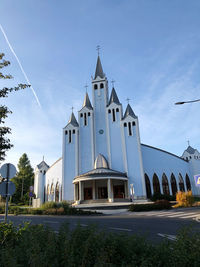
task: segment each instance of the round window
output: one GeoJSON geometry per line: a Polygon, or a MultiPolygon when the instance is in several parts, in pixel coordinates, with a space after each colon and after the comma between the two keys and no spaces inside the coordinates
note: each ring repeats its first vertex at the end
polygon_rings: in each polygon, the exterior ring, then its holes
{"type": "Polygon", "coordinates": [[[99,134],[103,134],[104,132],[101,128],[99,131],[99,134]]]}

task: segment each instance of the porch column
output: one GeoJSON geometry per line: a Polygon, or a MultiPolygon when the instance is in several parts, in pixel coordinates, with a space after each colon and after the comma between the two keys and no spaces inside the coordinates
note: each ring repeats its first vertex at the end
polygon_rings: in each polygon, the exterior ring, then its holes
{"type": "Polygon", "coordinates": [[[76,200],[76,184],[74,184],[74,203],[76,200]]]}
{"type": "Polygon", "coordinates": [[[83,182],[79,181],[79,201],[83,200],[84,196],[83,198],[83,182]]]}
{"type": "Polygon", "coordinates": [[[113,199],[111,189],[111,180],[109,177],[107,184],[108,198],[108,202],[113,202],[113,199]]]}
{"type": "Polygon", "coordinates": [[[124,185],[125,199],[129,198],[128,197],[128,187],[127,183],[128,185],[127,181],[124,181],[124,185]]]}
{"type": "Polygon", "coordinates": [[[92,197],[94,201],[96,197],[95,183],[95,180],[93,180],[92,189],[92,197]]]}

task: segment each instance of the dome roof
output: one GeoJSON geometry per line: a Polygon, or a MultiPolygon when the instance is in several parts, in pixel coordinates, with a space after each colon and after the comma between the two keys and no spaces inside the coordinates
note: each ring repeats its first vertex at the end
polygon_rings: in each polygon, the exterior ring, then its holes
{"type": "Polygon", "coordinates": [[[108,165],[107,161],[102,154],[99,154],[96,159],[94,165],[94,169],[103,168],[104,168],[108,169],[108,165]]]}

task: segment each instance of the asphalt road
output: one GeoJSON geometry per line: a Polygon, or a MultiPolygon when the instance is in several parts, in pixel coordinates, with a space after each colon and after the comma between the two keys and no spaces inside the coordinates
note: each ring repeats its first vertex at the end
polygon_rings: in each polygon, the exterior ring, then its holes
{"type": "MultiPolygon", "coordinates": [[[[135,213],[123,211],[123,212],[117,214],[107,215],[77,216],[58,216],[26,215],[28,216],[20,215],[16,216],[12,215],[9,215],[9,221],[11,221],[16,225],[20,224],[24,222],[29,222],[32,224],[43,224],[51,227],[56,233],[59,229],[63,223],[68,223],[70,228],[70,229],[74,229],[79,223],[82,227],[86,227],[94,223],[99,229],[106,231],[118,233],[125,233],[130,235],[135,234],[145,236],[149,240],[154,242],[158,242],[162,240],[165,236],[170,240],[174,241],[179,230],[186,226],[192,226],[195,231],[200,231],[200,209],[182,209],[178,211],[171,211],[139,212],[135,213]]],[[[0,214],[0,222],[4,220],[4,216],[0,214]]]]}

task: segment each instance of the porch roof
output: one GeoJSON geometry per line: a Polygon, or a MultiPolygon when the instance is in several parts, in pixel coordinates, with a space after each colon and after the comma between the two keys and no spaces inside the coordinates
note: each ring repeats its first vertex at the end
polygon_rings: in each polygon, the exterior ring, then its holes
{"type": "Polygon", "coordinates": [[[111,169],[103,168],[97,168],[85,173],[75,177],[73,181],[74,182],[78,181],[77,180],[81,181],[80,180],[101,179],[110,178],[114,179],[118,179],[127,180],[128,178],[126,173],[119,172],[111,169]]]}

